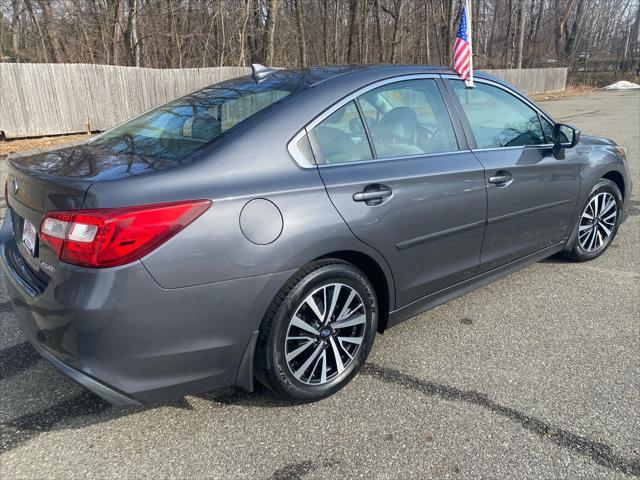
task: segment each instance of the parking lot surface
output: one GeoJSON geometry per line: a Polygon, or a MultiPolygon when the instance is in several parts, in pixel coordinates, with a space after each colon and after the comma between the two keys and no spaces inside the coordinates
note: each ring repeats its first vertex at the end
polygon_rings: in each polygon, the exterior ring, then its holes
{"type": "Polygon", "coordinates": [[[263,389],[251,394],[233,389],[192,396],[171,404],[139,409],[114,408],[66,378],[37,355],[17,326],[2,279],[0,289],[0,478],[27,478],[253,478],[276,479],[377,478],[624,478],[640,475],[640,205],[640,91],[600,93],[541,104],[558,120],[575,124],[586,133],[607,136],[628,148],[635,187],[629,218],[606,254],[593,262],[577,264],[551,258],[416,317],[378,336],[367,365],[351,384],[330,399],[307,405],[285,405],[263,389]]]}

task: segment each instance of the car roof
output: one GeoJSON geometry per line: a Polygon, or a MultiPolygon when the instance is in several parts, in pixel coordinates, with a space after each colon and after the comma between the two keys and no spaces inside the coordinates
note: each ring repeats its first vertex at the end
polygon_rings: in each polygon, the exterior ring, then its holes
{"type": "Polygon", "coordinates": [[[305,80],[308,85],[311,86],[351,74],[359,73],[365,71],[372,74],[393,74],[394,71],[399,72],[408,68],[419,69],[422,73],[443,74],[455,73],[451,68],[439,66],[419,65],[385,64],[349,64],[347,65],[333,65],[313,67],[302,69],[293,69],[279,70],[276,72],[287,74],[305,80]]]}
{"type": "Polygon", "coordinates": [[[401,64],[373,64],[371,65],[349,65],[337,66],[315,67],[311,69],[316,75],[324,77],[325,80],[339,75],[344,75],[355,72],[366,70],[371,73],[386,72],[390,73],[395,70],[399,71],[408,68],[406,67],[419,69],[427,73],[439,74],[444,73],[455,73],[451,68],[440,66],[401,64]]]}
{"type": "MultiPolygon", "coordinates": [[[[411,64],[376,64],[372,65],[343,65],[337,66],[315,67],[304,70],[291,70],[288,72],[308,72],[310,76],[307,80],[309,86],[315,85],[343,77],[350,74],[365,71],[373,76],[382,77],[393,76],[397,73],[398,76],[405,75],[412,73],[418,73],[442,75],[453,75],[458,76],[457,72],[450,67],[442,66],[411,64]],[[315,77],[315,81],[311,78],[315,77]]],[[[526,98],[526,94],[516,87],[508,82],[500,78],[486,72],[479,70],[474,70],[474,78],[488,80],[492,81],[508,88],[526,98]]]]}
{"type": "MultiPolygon", "coordinates": [[[[333,65],[294,69],[275,69],[257,81],[252,75],[235,78],[206,87],[202,90],[225,88],[239,83],[254,85],[263,85],[266,90],[275,85],[291,85],[299,90],[305,90],[321,84],[332,84],[343,82],[346,78],[359,76],[363,80],[374,80],[411,74],[458,75],[451,67],[440,66],[409,64],[350,64],[346,65],[333,65]]],[[[513,86],[504,81],[489,74],[479,71],[474,71],[475,77],[494,81],[517,91],[513,86]]]]}
{"type": "MultiPolygon", "coordinates": [[[[313,67],[301,69],[282,69],[274,71],[273,76],[299,82],[309,87],[328,82],[339,81],[345,77],[355,74],[366,72],[374,77],[383,77],[397,75],[405,75],[412,71],[416,73],[451,75],[458,75],[451,67],[442,66],[411,64],[350,64],[348,65],[333,65],[313,67]]],[[[503,80],[483,71],[474,70],[474,78],[490,80],[505,86],[521,94],[517,88],[503,80]]]]}
{"type": "MultiPolygon", "coordinates": [[[[313,67],[302,69],[288,69],[276,70],[279,72],[303,79],[303,77],[310,86],[339,77],[366,70],[370,73],[384,73],[391,74],[395,71],[401,72],[410,68],[418,70],[423,73],[434,74],[451,74],[456,75],[456,73],[451,67],[430,65],[408,64],[349,64],[347,65],[333,65],[313,67]]],[[[487,73],[480,71],[475,71],[474,75],[479,78],[484,78],[497,81],[503,83],[505,82],[487,73]]]]}

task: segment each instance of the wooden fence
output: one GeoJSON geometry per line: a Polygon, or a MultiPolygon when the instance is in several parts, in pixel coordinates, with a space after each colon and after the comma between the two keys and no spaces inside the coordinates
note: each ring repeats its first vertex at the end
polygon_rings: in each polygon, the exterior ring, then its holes
{"type": "Polygon", "coordinates": [[[540,68],[536,69],[512,69],[490,70],[481,70],[504,80],[529,95],[548,92],[556,92],[565,90],[567,75],[567,68],[540,68]]]}
{"type": "Polygon", "coordinates": [[[131,117],[172,99],[208,85],[249,73],[251,69],[244,67],[228,67],[193,69],[154,69],[84,64],[18,64],[0,63],[0,128],[9,138],[82,132],[87,130],[88,123],[91,130],[105,130],[131,117]]]}
{"type": "MultiPolygon", "coordinates": [[[[102,131],[168,100],[217,82],[248,74],[251,70],[246,67],[225,67],[194,69],[154,69],[101,65],[79,64],[20,64],[0,63],[0,129],[9,138],[50,135],[83,132],[88,129],[102,131]]],[[[487,72],[503,78],[529,94],[563,90],[567,72],[564,68],[516,70],[496,70],[487,72]]]]}

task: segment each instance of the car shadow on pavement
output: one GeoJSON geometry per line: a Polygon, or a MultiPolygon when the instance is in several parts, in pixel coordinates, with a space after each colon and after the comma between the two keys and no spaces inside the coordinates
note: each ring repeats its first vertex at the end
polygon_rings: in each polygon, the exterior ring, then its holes
{"type": "MultiPolygon", "coordinates": [[[[43,433],[70,428],[80,428],[163,407],[168,407],[189,410],[193,410],[192,406],[186,398],[182,398],[175,401],[138,407],[116,407],[88,390],[84,390],[80,393],[69,397],[59,402],[51,404],[34,412],[29,412],[7,421],[0,422],[0,455],[22,445],[31,439],[43,433]]],[[[199,395],[199,397],[209,401],[227,404],[251,405],[256,406],[262,405],[281,406],[275,399],[266,401],[262,399],[262,392],[249,393],[234,389],[232,392],[223,391],[199,395]],[[257,397],[255,401],[246,401],[251,397],[257,397]]]]}
{"type": "Polygon", "coordinates": [[[549,257],[539,261],[541,262],[538,263],[547,264],[560,264],[571,263],[571,261],[564,257],[563,257],[561,253],[559,253],[549,257]]]}
{"type": "MultiPolygon", "coordinates": [[[[18,402],[10,419],[0,420],[0,454],[16,448],[42,433],[70,428],[79,428],[162,407],[176,408],[190,410],[194,409],[186,397],[175,401],[138,407],[115,407],[93,393],[83,389],[78,394],[76,389],[70,387],[68,396],[60,401],[55,401],[60,398],[59,394],[35,411],[29,409],[31,401],[18,402]],[[24,410],[20,411],[23,404],[24,410]]],[[[238,388],[227,388],[196,395],[196,397],[215,403],[240,405],[258,407],[281,407],[285,405],[260,385],[256,385],[254,393],[246,392],[238,388]]],[[[0,381],[6,381],[35,367],[43,359],[29,342],[23,342],[0,350],[0,381]]],[[[20,390],[38,392],[37,385],[29,385],[32,381],[38,384],[39,380],[35,375],[25,376],[26,385],[20,390]]],[[[8,396],[9,392],[3,391],[1,395],[8,396]]]]}
{"type": "MultiPolygon", "coordinates": [[[[24,342],[4,349],[0,350],[0,380],[8,379],[30,368],[42,358],[28,342],[24,342]]],[[[3,304],[0,304],[0,311],[2,311],[3,304]]]]}
{"type": "MultiPolygon", "coordinates": [[[[539,263],[546,264],[573,264],[577,263],[565,257],[564,257],[562,253],[558,253],[552,256],[551,256],[539,261],[539,263]]],[[[607,249],[614,250],[620,248],[620,244],[614,242],[609,245],[607,249]]]]}
{"type": "MultiPolygon", "coordinates": [[[[464,390],[418,378],[409,374],[377,364],[367,363],[362,368],[361,375],[421,394],[439,398],[446,401],[462,402],[480,407],[508,419],[545,440],[589,458],[594,462],[611,470],[640,477],[640,459],[629,459],[616,454],[609,445],[578,435],[508,406],[497,403],[484,393],[471,390],[464,390]]],[[[161,404],[129,408],[115,407],[91,392],[83,390],[77,394],[33,412],[26,412],[10,420],[0,422],[0,455],[16,448],[42,433],[70,428],[80,428],[161,407],[169,407],[190,410],[194,409],[187,398],[161,404]]],[[[196,394],[195,398],[218,404],[260,408],[281,407],[298,404],[283,402],[257,382],[255,391],[250,393],[238,388],[227,388],[211,392],[196,394]]],[[[0,351],[0,379],[4,380],[29,369],[41,359],[28,341],[0,351]]]]}

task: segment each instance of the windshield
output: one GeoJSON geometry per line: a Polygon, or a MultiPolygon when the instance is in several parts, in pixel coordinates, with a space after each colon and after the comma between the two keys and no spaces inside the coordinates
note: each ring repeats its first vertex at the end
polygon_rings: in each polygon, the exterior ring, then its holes
{"type": "Polygon", "coordinates": [[[258,83],[247,77],[214,85],[173,101],[108,131],[90,144],[114,154],[125,154],[158,157],[174,160],[183,159],[205,145],[209,144],[230,130],[240,128],[243,122],[254,115],[305,89],[308,85],[303,82],[295,82],[282,75],[275,74],[270,78],[258,83]]]}

